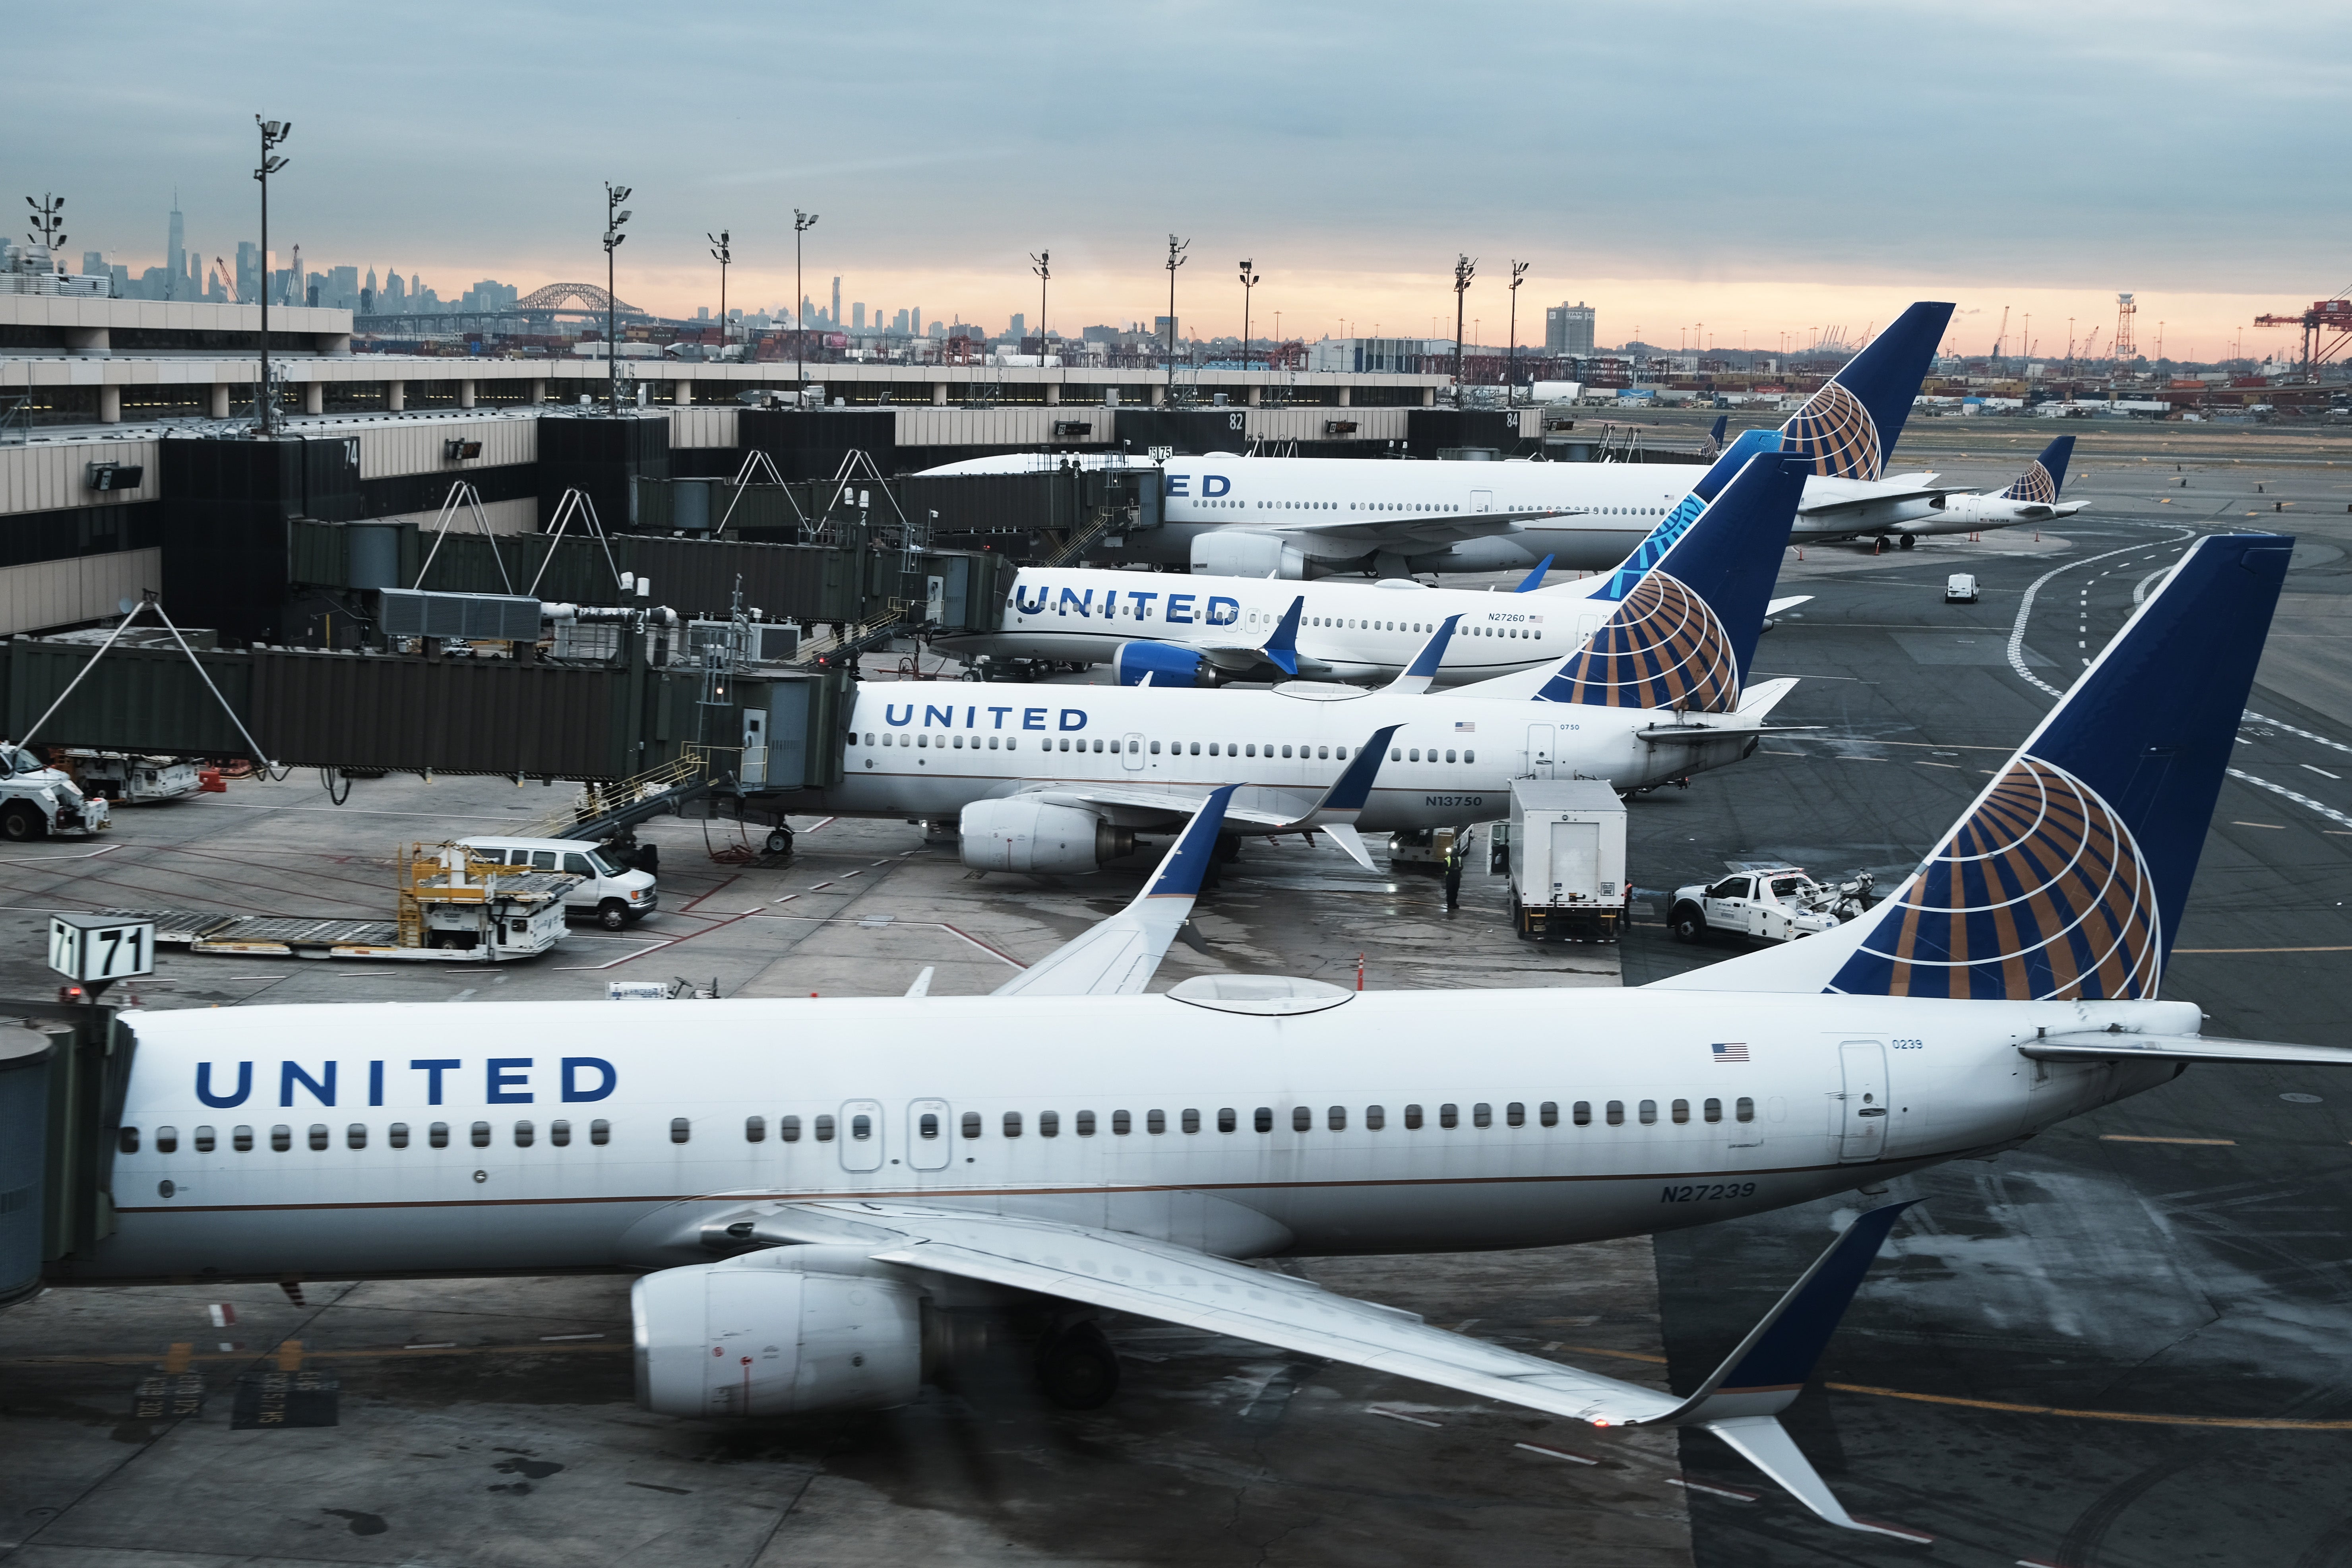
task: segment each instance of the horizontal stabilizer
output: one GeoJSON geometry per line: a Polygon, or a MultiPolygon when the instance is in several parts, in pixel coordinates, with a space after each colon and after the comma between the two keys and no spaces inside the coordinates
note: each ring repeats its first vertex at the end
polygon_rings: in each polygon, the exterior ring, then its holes
{"type": "Polygon", "coordinates": [[[2021,1053],[2036,1060],[2100,1060],[2154,1059],[2181,1062],[2352,1066],[2352,1047],[2314,1046],[2203,1037],[2170,1037],[2098,1032],[2055,1035],[2020,1044],[2021,1053]]]}
{"type": "Polygon", "coordinates": [[[1808,594],[1770,599],[1766,605],[1766,616],[1777,616],[1804,603],[1810,602],[1814,596],[1808,594]]]}

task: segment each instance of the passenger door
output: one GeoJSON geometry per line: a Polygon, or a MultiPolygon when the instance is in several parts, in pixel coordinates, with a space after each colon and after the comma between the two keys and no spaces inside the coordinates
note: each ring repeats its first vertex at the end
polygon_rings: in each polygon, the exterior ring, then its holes
{"type": "Polygon", "coordinates": [[[1882,1152],[1885,1140],[1888,1112],[1885,1058],[1881,1041],[1845,1041],[1841,1047],[1843,1084],[1840,1160],[1848,1161],[1874,1159],[1882,1152]]]}
{"type": "Polygon", "coordinates": [[[842,1108],[839,1143],[843,1168],[855,1173],[877,1170],[883,1163],[886,1141],[881,1103],[867,1099],[846,1101],[842,1108]]]}
{"type": "Polygon", "coordinates": [[[767,770],[766,714],[763,710],[747,708],[743,713],[742,755],[740,777],[744,784],[761,784],[765,783],[767,770]]]}
{"type": "Polygon", "coordinates": [[[1527,761],[1529,776],[1538,779],[1552,778],[1555,739],[1555,727],[1549,724],[1532,724],[1528,727],[1527,761]]]}
{"type": "Polygon", "coordinates": [[[1470,510],[1474,514],[1485,515],[1494,512],[1493,492],[1489,489],[1474,489],[1470,496],[1470,510]]]}
{"type": "Polygon", "coordinates": [[[941,1100],[919,1100],[910,1102],[908,1116],[908,1165],[914,1170],[941,1170],[951,1163],[951,1121],[950,1105],[941,1100]]]}

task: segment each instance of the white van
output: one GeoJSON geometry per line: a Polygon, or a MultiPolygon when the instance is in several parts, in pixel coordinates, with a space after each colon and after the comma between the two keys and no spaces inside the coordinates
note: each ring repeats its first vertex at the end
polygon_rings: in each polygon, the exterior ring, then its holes
{"type": "Polygon", "coordinates": [[[1973,604],[1979,602],[1979,590],[1977,579],[1972,574],[1958,573],[1948,576],[1944,597],[1947,604],[1960,603],[1973,604]]]}
{"type": "Polygon", "coordinates": [[[565,913],[571,920],[593,919],[607,931],[618,931],[657,909],[656,879],[648,871],[620,867],[594,842],[554,838],[474,837],[458,841],[478,857],[500,860],[506,864],[569,873],[584,879],[565,900],[565,913]]]}

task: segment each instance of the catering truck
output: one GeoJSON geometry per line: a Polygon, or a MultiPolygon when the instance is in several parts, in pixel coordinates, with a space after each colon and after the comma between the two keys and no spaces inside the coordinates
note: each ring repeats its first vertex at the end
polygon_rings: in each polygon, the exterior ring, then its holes
{"type": "Polygon", "coordinates": [[[1626,909],[1626,816],[1622,802],[1606,781],[1518,779],[1511,784],[1510,817],[1496,826],[1491,836],[1490,868],[1509,878],[1509,910],[1516,933],[1521,940],[1611,942],[1619,940],[1626,909]]]}

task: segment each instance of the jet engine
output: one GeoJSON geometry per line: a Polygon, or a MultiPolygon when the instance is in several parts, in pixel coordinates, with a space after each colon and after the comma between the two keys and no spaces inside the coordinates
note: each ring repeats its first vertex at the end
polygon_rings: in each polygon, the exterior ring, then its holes
{"type": "Polygon", "coordinates": [[[1211,686],[1218,684],[1216,670],[1197,650],[1169,643],[1145,641],[1122,643],[1116,650],[1113,662],[1118,686],[1139,686],[1149,675],[1154,688],[1211,686]]]}
{"type": "Polygon", "coordinates": [[[962,863],[975,869],[1055,873],[1087,873],[1098,869],[1103,863],[1133,852],[1133,831],[1114,827],[1092,812],[1022,796],[978,801],[964,807],[959,822],[962,863]]]}
{"type": "Polygon", "coordinates": [[[1297,580],[1307,576],[1306,557],[1298,548],[1277,536],[1237,529],[1213,529],[1196,534],[1192,541],[1190,568],[1192,574],[1297,580]]]}
{"type": "Polygon", "coordinates": [[[854,1247],[786,1247],[709,1264],[670,1268],[639,1278],[632,1290],[636,1400],[650,1412],[685,1417],[773,1416],[823,1411],[890,1408],[914,1400],[922,1379],[924,1354],[922,1293],[909,1281],[873,1274],[879,1267],[854,1247]]]}

